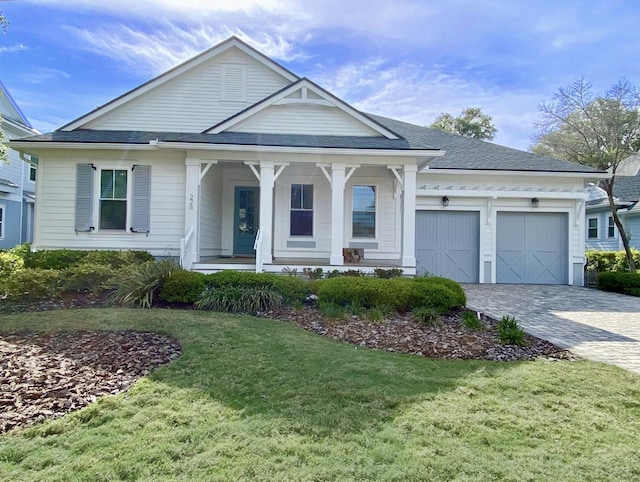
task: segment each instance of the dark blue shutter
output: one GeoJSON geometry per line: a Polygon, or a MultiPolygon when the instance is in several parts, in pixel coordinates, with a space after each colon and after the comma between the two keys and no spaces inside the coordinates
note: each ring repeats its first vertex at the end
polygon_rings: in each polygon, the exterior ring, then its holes
{"type": "Polygon", "coordinates": [[[93,189],[94,166],[91,164],[77,164],[76,169],[76,195],[75,218],[75,232],[82,232],[90,231],[94,229],[92,225],[93,189]]]}
{"type": "Polygon", "coordinates": [[[151,166],[143,165],[135,165],[133,168],[133,199],[132,212],[131,231],[148,233],[150,230],[150,210],[151,166]]]}

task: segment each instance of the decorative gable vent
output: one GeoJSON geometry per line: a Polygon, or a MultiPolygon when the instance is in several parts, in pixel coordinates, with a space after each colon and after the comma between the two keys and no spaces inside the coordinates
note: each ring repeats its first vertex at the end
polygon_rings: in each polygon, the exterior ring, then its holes
{"type": "Polygon", "coordinates": [[[221,100],[226,101],[233,101],[246,102],[246,84],[247,66],[239,64],[222,64],[222,79],[221,100]]]}

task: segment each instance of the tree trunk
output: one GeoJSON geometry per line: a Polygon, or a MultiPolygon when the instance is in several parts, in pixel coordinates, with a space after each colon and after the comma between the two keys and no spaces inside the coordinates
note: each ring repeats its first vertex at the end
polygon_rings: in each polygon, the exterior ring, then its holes
{"type": "Polygon", "coordinates": [[[615,177],[604,182],[605,190],[607,192],[610,209],[614,222],[617,228],[625,250],[628,266],[630,272],[636,272],[636,268],[631,249],[627,235],[623,225],[619,218],[615,204],[613,193],[613,185],[615,177]]]}

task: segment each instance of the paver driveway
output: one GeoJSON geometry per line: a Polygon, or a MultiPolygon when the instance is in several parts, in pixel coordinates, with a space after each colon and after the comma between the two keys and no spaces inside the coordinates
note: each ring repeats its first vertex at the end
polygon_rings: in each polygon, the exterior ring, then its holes
{"type": "Polygon", "coordinates": [[[504,315],[515,316],[518,322],[528,333],[550,341],[587,359],[613,364],[640,374],[640,298],[605,292],[593,289],[564,286],[536,285],[514,285],[464,284],[469,308],[499,319],[504,315]]]}

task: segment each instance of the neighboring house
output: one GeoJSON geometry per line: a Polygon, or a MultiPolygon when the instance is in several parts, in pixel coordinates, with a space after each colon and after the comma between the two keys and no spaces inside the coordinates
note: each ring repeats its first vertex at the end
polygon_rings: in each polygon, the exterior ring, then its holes
{"type": "MultiPolygon", "coordinates": [[[[614,223],[606,192],[600,187],[592,184],[588,189],[588,199],[586,205],[586,249],[605,250],[620,250],[624,249],[618,230],[614,223]]],[[[617,175],[614,182],[614,198],[618,214],[627,234],[631,248],[640,249],[640,170],[637,166],[633,169],[627,170],[631,175],[617,175]]],[[[640,156],[631,156],[635,159],[640,156]]]]}
{"type": "Polygon", "coordinates": [[[582,166],[360,112],[306,78],[301,78],[235,38],[231,38],[51,133],[11,142],[13,147],[39,158],[34,249],[145,249],[158,256],[180,257],[183,267],[204,271],[232,268],[274,272],[312,267],[371,270],[375,267],[399,267],[407,274],[430,272],[466,282],[583,284],[585,183],[602,178],[606,173],[582,166]],[[345,259],[360,262],[346,266],[345,259]]]}
{"type": "MultiPolygon", "coordinates": [[[[10,148],[9,153],[9,164],[0,161],[0,249],[7,249],[26,242],[31,242],[33,238],[36,166],[22,160],[18,152],[10,148]]],[[[9,140],[37,134],[28,121],[3,84],[0,81],[0,113],[2,117],[1,129],[9,140]]]]}

